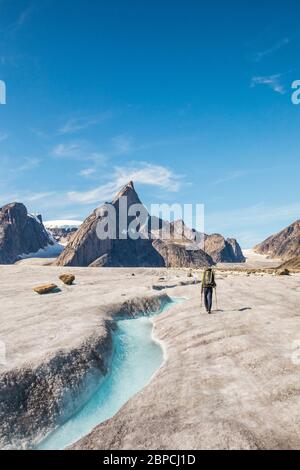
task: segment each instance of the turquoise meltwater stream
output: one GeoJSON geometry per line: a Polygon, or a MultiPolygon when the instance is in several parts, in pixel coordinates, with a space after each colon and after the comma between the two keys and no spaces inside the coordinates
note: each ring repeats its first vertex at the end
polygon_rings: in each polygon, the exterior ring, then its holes
{"type": "Polygon", "coordinates": [[[152,339],[153,326],[151,317],[162,313],[180,299],[168,303],[158,312],[133,319],[120,320],[116,322],[118,327],[114,335],[114,352],[110,370],[88,402],[66,422],[35,447],[39,450],[51,449],[56,450],[63,449],[75,442],[88,433],[96,426],[115,415],[122,406],[148,383],[153,375],[163,363],[163,351],[159,343],[152,339]]]}

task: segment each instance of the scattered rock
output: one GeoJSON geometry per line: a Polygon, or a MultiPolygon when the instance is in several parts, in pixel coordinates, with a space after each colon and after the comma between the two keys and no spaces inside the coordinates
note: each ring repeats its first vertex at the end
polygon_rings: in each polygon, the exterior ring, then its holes
{"type": "Polygon", "coordinates": [[[37,293],[41,295],[50,293],[54,291],[58,288],[56,284],[46,284],[44,285],[35,287],[33,290],[37,293]]]}
{"type": "Polygon", "coordinates": [[[277,275],[282,275],[280,276],[285,275],[290,275],[290,274],[289,270],[285,268],[286,269],[278,269],[276,272],[277,275]]]}
{"type": "Polygon", "coordinates": [[[60,276],[59,277],[59,278],[64,284],[68,285],[72,285],[75,279],[75,276],[70,274],[65,274],[60,276]]]}
{"type": "Polygon", "coordinates": [[[152,288],[153,290],[157,290],[159,291],[167,288],[167,286],[161,285],[153,285],[152,288]]]}
{"type": "Polygon", "coordinates": [[[201,281],[199,279],[193,278],[195,279],[184,281],[180,281],[179,285],[182,286],[186,286],[196,284],[201,284],[201,281]]]}
{"type": "Polygon", "coordinates": [[[300,268],[300,255],[298,256],[293,258],[287,261],[281,265],[280,264],[279,269],[287,269],[290,271],[299,272],[300,268]]]}
{"type": "Polygon", "coordinates": [[[166,285],[153,285],[152,288],[153,290],[157,290],[159,291],[164,289],[168,289],[176,287],[178,285],[182,285],[181,282],[180,284],[166,285]]]}

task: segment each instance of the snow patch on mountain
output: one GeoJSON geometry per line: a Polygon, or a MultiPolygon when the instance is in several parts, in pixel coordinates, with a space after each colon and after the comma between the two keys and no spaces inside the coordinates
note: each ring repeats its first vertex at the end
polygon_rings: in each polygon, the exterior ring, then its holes
{"type": "Polygon", "coordinates": [[[38,258],[55,258],[61,254],[64,249],[64,247],[62,244],[54,242],[56,243],[54,244],[50,244],[34,253],[23,254],[19,256],[19,259],[38,258]]]}
{"type": "Polygon", "coordinates": [[[46,221],[45,220],[44,225],[48,230],[60,228],[58,229],[76,229],[80,227],[82,223],[82,221],[76,220],[52,220],[48,221],[46,221]]]}

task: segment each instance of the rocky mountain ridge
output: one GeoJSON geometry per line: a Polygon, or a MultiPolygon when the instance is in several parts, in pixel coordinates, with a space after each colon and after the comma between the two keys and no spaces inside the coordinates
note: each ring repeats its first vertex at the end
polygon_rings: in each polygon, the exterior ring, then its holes
{"type": "Polygon", "coordinates": [[[278,258],[284,260],[288,260],[300,255],[300,219],[299,219],[278,233],[269,237],[264,241],[254,247],[254,251],[260,254],[264,254],[271,258],[278,258]]]}
{"type": "Polygon", "coordinates": [[[23,255],[27,255],[31,253],[35,253],[42,249],[55,244],[51,236],[44,227],[41,216],[34,216],[28,213],[26,207],[21,203],[10,203],[0,208],[0,264],[11,264],[18,260],[23,255]]]}

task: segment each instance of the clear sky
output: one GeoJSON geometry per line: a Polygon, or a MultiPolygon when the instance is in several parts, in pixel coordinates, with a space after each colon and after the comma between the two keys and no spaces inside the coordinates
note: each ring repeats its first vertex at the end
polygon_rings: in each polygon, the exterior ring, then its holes
{"type": "Polygon", "coordinates": [[[300,79],[300,1],[258,0],[244,1],[148,0],[0,0],[0,77],[7,85],[7,105],[0,105],[0,205],[17,200],[25,203],[31,212],[41,212],[45,220],[62,218],[83,219],[104,200],[109,200],[120,185],[132,178],[144,203],[205,203],[205,230],[235,237],[247,248],[300,217],[299,173],[300,107],[291,103],[292,81],[300,79]]]}

